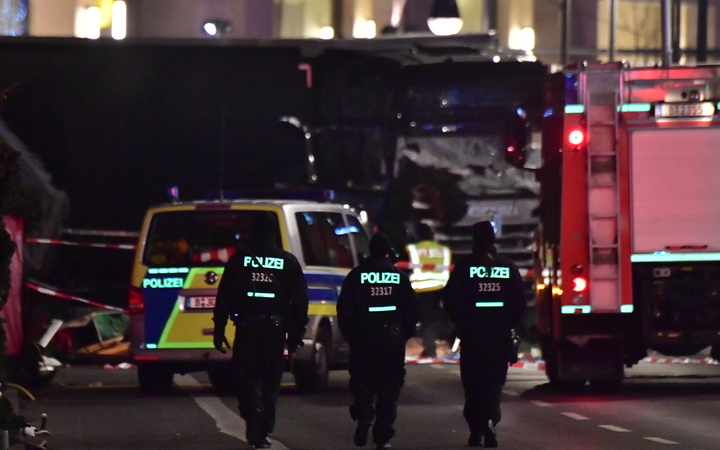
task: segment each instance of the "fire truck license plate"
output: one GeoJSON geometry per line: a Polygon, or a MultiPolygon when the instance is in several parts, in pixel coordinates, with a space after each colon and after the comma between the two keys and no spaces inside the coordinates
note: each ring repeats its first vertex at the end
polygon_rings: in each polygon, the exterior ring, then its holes
{"type": "Polygon", "coordinates": [[[214,308],[216,300],[216,297],[188,297],[187,307],[190,309],[205,309],[214,308]]]}
{"type": "Polygon", "coordinates": [[[710,117],[714,115],[715,108],[712,102],[701,102],[699,103],[676,103],[678,104],[668,103],[658,105],[657,117],[710,117]]]}

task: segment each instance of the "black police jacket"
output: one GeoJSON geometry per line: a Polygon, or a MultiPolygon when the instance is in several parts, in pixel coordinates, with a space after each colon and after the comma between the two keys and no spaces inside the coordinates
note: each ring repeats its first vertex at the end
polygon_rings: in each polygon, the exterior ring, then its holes
{"type": "Polygon", "coordinates": [[[480,339],[497,341],[492,338],[509,339],[511,330],[518,326],[523,317],[527,305],[522,278],[515,264],[507,258],[492,253],[480,253],[472,255],[469,259],[455,264],[447,284],[443,290],[443,306],[451,321],[457,325],[460,339],[480,339]]]}
{"type": "Polygon", "coordinates": [[[272,242],[257,242],[251,250],[237,250],[227,262],[218,289],[213,318],[216,329],[224,330],[228,317],[238,324],[260,316],[279,316],[282,320],[282,326],[289,335],[289,341],[298,342],[302,340],[308,320],[307,310],[309,301],[307,283],[301,267],[297,259],[293,254],[282,249],[272,242]]]}
{"type": "Polygon", "coordinates": [[[400,339],[407,340],[414,334],[418,318],[418,298],[410,283],[409,278],[398,270],[390,259],[385,257],[380,258],[371,256],[362,262],[348,274],[343,283],[337,303],[337,316],[339,329],[344,338],[351,344],[363,342],[370,337],[380,336],[383,329],[394,329],[400,339]]]}

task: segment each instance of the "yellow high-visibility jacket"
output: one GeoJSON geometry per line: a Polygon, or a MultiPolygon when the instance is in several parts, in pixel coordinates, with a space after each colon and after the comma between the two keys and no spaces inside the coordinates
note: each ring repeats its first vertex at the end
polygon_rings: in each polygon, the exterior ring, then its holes
{"type": "Polygon", "coordinates": [[[448,247],[431,240],[426,240],[405,246],[413,269],[410,277],[411,285],[417,293],[434,291],[443,288],[449,279],[451,259],[451,252],[448,247]]]}

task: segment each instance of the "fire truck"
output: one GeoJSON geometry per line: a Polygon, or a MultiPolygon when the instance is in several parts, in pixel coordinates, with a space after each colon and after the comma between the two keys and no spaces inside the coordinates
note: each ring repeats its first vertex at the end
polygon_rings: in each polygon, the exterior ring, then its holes
{"type": "Polygon", "coordinates": [[[631,68],[621,63],[587,63],[549,75],[542,138],[543,167],[537,173],[541,183],[540,224],[535,239],[534,260],[539,335],[549,381],[558,384],[618,384],[624,377],[624,371],[654,351],[670,356],[694,355],[710,347],[713,358],[720,358],[720,135],[720,66],[631,68]]]}

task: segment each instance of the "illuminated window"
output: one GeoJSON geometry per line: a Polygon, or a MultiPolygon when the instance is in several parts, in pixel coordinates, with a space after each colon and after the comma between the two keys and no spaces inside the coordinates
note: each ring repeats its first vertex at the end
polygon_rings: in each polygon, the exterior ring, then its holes
{"type": "Polygon", "coordinates": [[[125,1],[114,1],[112,7],[111,36],[117,40],[123,39],[126,37],[127,25],[127,7],[125,1]]]}

